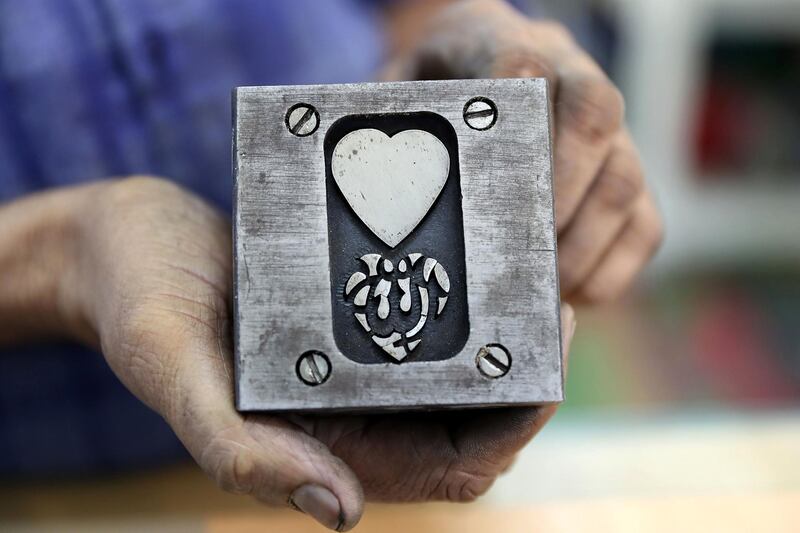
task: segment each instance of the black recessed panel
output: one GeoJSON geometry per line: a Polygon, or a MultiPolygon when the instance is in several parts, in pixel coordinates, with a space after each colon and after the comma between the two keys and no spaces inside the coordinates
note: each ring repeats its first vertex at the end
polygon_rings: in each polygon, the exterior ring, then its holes
{"type": "MultiPolygon", "coordinates": [[[[360,363],[435,361],[451,358],[463,348],[469,333],[460,177],[456,134],[449,122],[436,113],[419,113],[347,116],[334,123],[327,132],[324,143],[326,178],[333,327],[335,342],[346,357],[360,363]],[[334,149],[339,141],[350,132],[365,128],[378,129],[390,137],[409,129],[424,130],[436,136],[447,148],[450,160],[449,175],[439,196],[418,226],[403,240],[394,247],[387,245],[364,224],[350,206],[332,176],[331,161],[334,149]],[[391,338],[393,334],[401,336],[391,345],[404,348],[409,354],[399,361],[388,354],[375,340],[391,338]],[[391,285],[388,292],[389,314],[382,320],[377,312],[381,299],[374,291],[382,279],[391,285]],[[431,271],[427,281],[423,277],[425,262],[433,259],[446,274],[450,290],[444,290],[436,272],[431,271]],[[401,310],[402,291],[400,279],[409,278],[410,311],[401,310]],[[368,275],[348,295],[344,294],[347,283],[356,270],[368,275]],[[377,254],[381,258],[375,274],[371,276],[367,264],[359,258],[369,254],[377,254]],[[427,317],[422,328],[412,334],[422,315],[422,292],[427,292],[429,303],[427,317]],[[367,302],[362,307],[354,303],[356,294],[365,286],[369,287],[367,302]],[[369,331],[354,316],[361,313],[366,319],[369,331]],[[441,312],[437,317],[439,300],[444,297],[448,298],[441,312]],[[384,260],[391,262],[391,273],[384,268],[384,260]],[[400,272],[400,263],[405,262],[406,272],[400,272]],[[411,267],[411,258],[417,258],[416,263],[411,267]]],[[[402,203],[398,202],[397,209],[403,209],[402,203]]]]}

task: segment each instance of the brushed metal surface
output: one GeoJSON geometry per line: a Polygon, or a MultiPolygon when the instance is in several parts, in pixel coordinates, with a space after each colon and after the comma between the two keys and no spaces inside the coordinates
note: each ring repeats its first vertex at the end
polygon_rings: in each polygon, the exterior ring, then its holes
{"type": "Polygon", "coordinates": [[[563,398],[558,282],[553,208],[550,121],[546,82],[541,79],[500,79],[305,86],[241,87],[234,90],[234,293],[236,388],[236,407],[243,411],[337,411],[559,403],[563,398]],[[457,135],[461,185],[470,327],[468,342],[457,356],[443,361],[371,364],[353,362],[339,351],[333,336],[323,139],[332,123],[346,115],[421,112],[438,113],[451,123],[457,135]],[[311,350],[322,352],[329,357],[332,371],[324,383],[310,388],[295,374],[299,356],[311,350]],[[506,375],[494,380],[478,371],[477,355],[488,343],[505,346],[513,361],[506,375]],[[497,107],[496,121],[490,129],[477,130],[467,125],[463,116],[465,103],[478,96],[490,99],[497,107]],[[286,111],[298,103],[311,104],[319,115],[318,130],[307,136],[295,136],[286,127],[286,111]]]}

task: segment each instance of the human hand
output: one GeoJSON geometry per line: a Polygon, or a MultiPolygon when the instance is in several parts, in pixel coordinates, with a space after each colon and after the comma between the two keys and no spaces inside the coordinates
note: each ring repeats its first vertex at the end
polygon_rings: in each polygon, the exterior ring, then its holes
{"type": "MultiPolygon", "coordinates": [[[[231,339],[231,236],[229,222],[195,196],[168,182],[151,178],[134,178],[93,187],[80,210],[75,250],[78,263],[69,288],[85,323],[93,330],[112,369],[131,391],[166,419],[202,469],[224,490],[249,495],[269,504],[296,506],[330,528],[344,530],[354,526],[362,514],[364,498],[384,501],[471,500],[488,489],[495,478],[509,466],[518,450],[535,435],[556,409],[552,407],[360,416],[291,416],[239,414],[234,408],[231,339]]],[[[565,305],[562,310],[565,354],[575,326],[572,309],[565,305]]]]}
{"type": "Polygon", "coordinates": [[[569,300],[595,302],[612,300],[629,286],[660,244],[662,233],[661,218],[645,181],[637,150],[624,124],[624,101],[619,91],[586,52],[579,47],[565,29],[556,23],[530,20],[501,0],[464,0],[444,9],[433,21],[418,46],[402,53],[391,65],[386,76],[395,79],[433,79],[531,77],[547,77],[554,108],[554,187],[560,278],[562,296],[569,300]]]}

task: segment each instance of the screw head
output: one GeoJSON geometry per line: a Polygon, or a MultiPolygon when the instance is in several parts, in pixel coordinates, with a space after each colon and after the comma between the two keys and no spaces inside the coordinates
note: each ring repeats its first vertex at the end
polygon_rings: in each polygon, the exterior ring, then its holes
{"type": "Polygon", "coordinates": [[[294,135],[300,137],[304,137],[312,134],[317,130],[320,120],[319,114],[316,109],[312,105],[304,103],[297,103],[289,108],[285,117],[286,128],[294,135]]]}
{"type": "Polygon", "coordinates": [[[466,123],[470,128],[481,131],[490,129],[494,125],[497,120],[498,113],[496,105],[489,99],[485,97],[480,96],[470,99],[465,105],[463,111],[463,116],[466,123]]]}
{"type": "Polygon", "coordinates": [[[298,360],[296,366],[296,372],[300,380],[307,385],[312,386],[322,385],[329,378],[331,371],[331,365],[327,356],[321,352],[313,350],[303,353],[298,360]]]}
{"type": "Polygon", "coordinates": [[[494,342],[493,344],[488,344],[480,348],[476,357],[476,363],[479,370],[484,376],[494,379],[499,378],[507,374],[510,369],[512,360],[508,350],[503,346],[494,342]]]}

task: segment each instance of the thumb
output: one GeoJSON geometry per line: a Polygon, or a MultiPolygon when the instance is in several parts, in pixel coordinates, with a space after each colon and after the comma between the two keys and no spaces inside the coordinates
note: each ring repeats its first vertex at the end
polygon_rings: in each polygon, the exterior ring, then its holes
{"type": "Polygon", "coordinates": [[[358,522],[363,511],[363,493],[361,485],[351,469],[324,445],[297,426],[278,416],[241,415],[234,407],[230,349],[210,332],[210,328],[196,328],[194,322],[177,324],[162,317],[158,329],[140,329],[135,336],[137,342],[116,344],[123,346],[135,346],[134,353],[127,353],[124,360],[132,364],[116,365],[117,374],[135,394],[164,417],[202,469],[223,489],[233,493],[250,495],[267,504],[287,505],[304,512],[328,528],[343,531],[350,529],[358,522]],[[156,372],[142,372],[141,368],[160,369],[156,372]]]}

